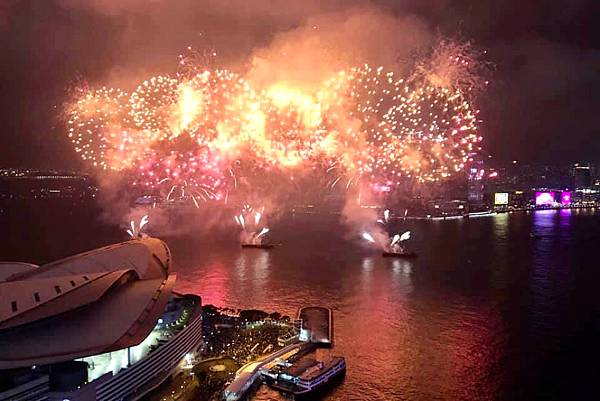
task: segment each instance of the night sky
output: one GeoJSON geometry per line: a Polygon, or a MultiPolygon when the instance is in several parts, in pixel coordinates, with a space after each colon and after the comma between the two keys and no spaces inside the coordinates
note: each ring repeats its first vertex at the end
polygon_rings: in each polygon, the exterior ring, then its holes
{"type": "Polygon", "coordinates": [[[302,38],[303,27],[315,24],[330,32],[347,30],[346,20],[363,17],[356,9],[399,24],[393,35],[377,37],[377,29],[364,32],[364,50],[374,46],[369,40],[376,39],[377,47],[369,57],[379,59],[385,54],[399,50],[407,37],[419,32],[422,38],[437,34],[471,40],[487,52],[486,59],[494,67],[489,70],[490,85],[477,101],[483,122],[481,126],[485,151],[494,155],[499,162],[515,159],[537,163],[566,163],[579,160],[600,161],[600,142],[597,118],[600,101],[600,27],[595,19],[599,14],[598,1],[492,1],[413,0],[399,1],[343,1],[193,0],[1,0],[0,5],[0,124],[0,167],[21,167],[78,169],[81,165],[67,137],[61,114],[70,88],[83,79],[91,85],[128,85],[152,74],[173,71],[177,64],[177,57],[189,44],[196,49],[216,49],[220,63],[238,70],[248,68],[254,55],[267,51],[274,43],[302,38]]]}

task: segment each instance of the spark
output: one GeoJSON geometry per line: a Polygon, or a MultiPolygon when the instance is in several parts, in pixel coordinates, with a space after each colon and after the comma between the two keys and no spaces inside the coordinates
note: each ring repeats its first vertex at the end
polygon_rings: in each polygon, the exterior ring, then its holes
{"type": "Polygon", "coordinates": [[[261,215],[263,215],[259,212],[256,212],[255,215],[255,225],[258,225],[260,221],[261,215]]]}
{"type": "Polygon", "coordinates": [[[126,230],[126,232],[132,239],[141,237],[144,235],[142,231],[145,226],[149,223],[149,219],[148,215],[144,215],[140,220],[140,221],[136,229],[136,225],[134,220],[130,220],[130,228],[126,230]]]}
{"type": "Polygon", "coordinates": [[[406,231],[399,237],[399,241],[402,242],[407,240],[410,239],[411,233],[410,231],[406,231]]]}
{"type": "Polygon", "coordinates": [[[372,236],[372,235],[366,232],[365,231],[362,235],[363,238],[368,241],[372,243],[376,243],[375,239],[372,236]]]}
{"type": "Polygon", "coordinates": [[[270,231],[270,229],[268,228],[263,228],[260,232],[255,238],[259,238],[270,231]]]}

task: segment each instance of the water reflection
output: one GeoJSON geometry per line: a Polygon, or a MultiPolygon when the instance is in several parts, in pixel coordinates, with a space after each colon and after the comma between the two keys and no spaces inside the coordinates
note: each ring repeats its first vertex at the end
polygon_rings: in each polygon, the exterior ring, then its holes
{"type": "MultiPolygon", "coordinates": [[[[345,382],[324,399],[376,401],[387,400],[495,400],[582,399],[597,393],[597,377],[591,363],[597,363],[600,270],[595,257],[600,236],[600,215],[591,210],[551,210],[499,215],[494,217],[443,222],[413,221],[401,222],[415,234],[409,246],[420,254],[412,261],[385,259],[375,253],[366,256],[357,244],[339,239],[342,228],[333,222],[323,223],[324,216],[301,216],[289,223],[289,227],[273,227],[273,232],[285,245],[270,252],[243,252],[236,243],[191,237],[165,238],[172,251],[178,291],[200,293],[204,302],[237,308],[257,308],[292,315],[302,306],[313,304],[330,306],[334,309],[335,352],[347,356],[348,372],[345,382]]],[[[67,215],[47,212],[48,220],[25,226],[34,230],[42,226],[62,240],[48,243],[48,236],[33,236],[25,243],[13,232],[5,232],[4,256],[9,259],[45,262],[120,240],[121,230],[114,232],[90,229],[91,216],[70,219],[67,215]],[[96,234],[75,236],[71,232],[96,234]]],[[[268,393],[263,399],[281,399],[277,393],[268,393]]],[[[18,220],[14,219],[9,226],[19,228],[18,220]]]]}
{"type": "Polygon", "coordinates": [[[241,252],[234,265],[235,266],[235,270],[240,281],[245,281],[247,262],[247,253],[241,252]]]}
{"type": "MultiPolygon", "coordinates": [[[[521,365],[524,353],[506,350],[524,330],[528,355],[539,353],[556,339],[555,333],[559,332],[572,273],[567,258],[572,257],[573,215],[556,211],[543,211],[538,213],[515,215],[505,214],[462,222],[410,222],[409,229],[416,232],[411,247],[420,253],[415,260],[384,258],[378,253],[367,254],[355,244],[330,239],[336,228],[321,227],[308,235],[294,226],[279,233],[287,245],[268,251],[244,252],[232,245],[190,251],[178,267],[181,282],[203,295],[204,302],[239,308],[257,308],[292,315],[302,306],[314,304],[333,307],[335,315],[335,352],[346,356],[349,368],[345,382],[325,398],[329,400],[501,400],[503,392],[502,386],[513,371],[501,368],[509,360],[521,365]]],[[[275,393],[262,390],[257,399],[282,399],[275,393]]]]}
{"type": "Polygon", "coordinates": [[[363,258],[362,264],[362,268],[363,272],[370,272],[372,269],[373,271],[374,261],[373,257],[370,256],[368,257],[363,258]]]}
{"type": "Polygon", "coordinates": [[[493,233],[495,238],[494,245],[501,244],[508,240],[509,234],[509,220],[511,216],[507,213],[501,213],[493,216],[493,233]]]}
{"type": "Polygon", "coordinates": [[[409,277],[412,270],[412,264],[410,261],[406,260],[395,259],[392,261],[393,271],[396,275],[402,274],[401,275],[407,276],[409,277]]]}
{"type": "Polygon", "coordinates": [[[532,338],[541,339],[540,346],[543,350],[549,350],[556,346],[553,340],[558,337],[543,335],[551,331],[556,331],[560,329],[563,309],[573,288],[572,284],[574,279],[573,272],[570,267],[572,246],[571,225],[571,212],[567,210],[546,210],[533,213],[533,231],[536,235],[532,250],[531,291],[532,301],[529,305],[529,311],[531,315],[528,335],[532,338]]]}

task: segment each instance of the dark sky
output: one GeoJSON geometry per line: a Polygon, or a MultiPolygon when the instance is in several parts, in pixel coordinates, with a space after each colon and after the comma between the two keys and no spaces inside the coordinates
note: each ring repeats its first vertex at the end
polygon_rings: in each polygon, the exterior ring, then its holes
{"type": "Polygon", "coordinates": [[[61,116],[68,89],[80,78],[96,85],[135,82],[139,77],[175,68],[177,56],[189,45],[199,48],[214,48],[223,63],[241,68],[249,63],[253,55],[279,43],[302,37],[302,28],[316,21],[329,26],[329,35],[359,29],[347,21],[370,15],[392,34],[379,38],[367,33],[352,32],[352,46],[363,45],[363,53],[375,46],[370,40],[376,39],[378,52],[399,51],[409,36],[435,34],[470,39],[487,51],[487,58],[494,66],[490,76],[491,84],[479,99],[485,150],[500,160],[527,160],[538,163],[565,163],[577,160],[600,161],[600,138],[597,134],[600,97],[600,26],[593,18],[599,15],[598,1],[432,0],[379,1],[351,0],[317,1],[247,0],[0,0],[0,167],[78,168],[80,164],[67,138],[61,116]],[[376,10],[369,14],[352,14],[355,8],[376,10]]]}

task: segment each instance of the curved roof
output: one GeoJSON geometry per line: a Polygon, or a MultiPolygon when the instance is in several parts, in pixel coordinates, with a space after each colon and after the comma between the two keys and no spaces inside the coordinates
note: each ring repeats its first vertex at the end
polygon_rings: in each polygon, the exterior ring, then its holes
{"type": "Polygon", "coordinates": [[[103,247],[90,251],[72,256],[41,266],[36,269],[27,269],[9,276],[4,280],[11,281],[37,279],[48,277],[54,277],[74,274],[95,273],[126,269],[135,269],[141,279],[164,276],[171,267],[170,251],[164,242],[156,238],[146,237],[103,247]]]}
{"type": "Polygon", "coordinates": [[[139,344],[152,330],[170,297],[176,276],[168,273],[171,264],[169,248],[161,241],[151,237],[108,246],[60,260],[37,268],[29,267],[5,276],[5,281],[0,281],[0,342],[11,347],[0,347],[0,369],[58,362],[123,348],[139,344]]]}
{"type": "Polygon", "coordinates": [[[11,275],[40,267],[33,264],[28,263],[16,262],[0,262],[0,282],[5,280],[6,278],[11,276],[11,275]]]}
{"type": "Polygon", "coordinates": [[[120,270],[115,272],[99,273],[84,275],[72,275],[32,280],[6,282],[0,285],[0,322],[0,329],[16,326],[68,311],[75,308],[98,300],[111,285],[127,271],[120,270]]]}

